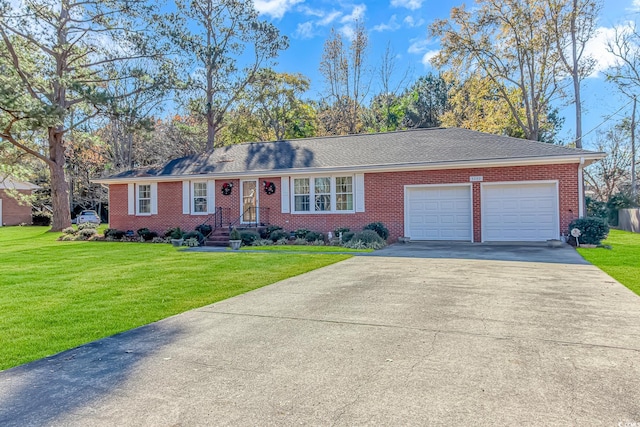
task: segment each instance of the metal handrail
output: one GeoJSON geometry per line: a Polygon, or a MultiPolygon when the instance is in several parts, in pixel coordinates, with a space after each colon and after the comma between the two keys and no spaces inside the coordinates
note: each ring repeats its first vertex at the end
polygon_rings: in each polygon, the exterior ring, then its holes
{"type": "Polygon", "coordinates": [[[223,222],[223,207],[218,207],[212,215],[208,216],[206,220],[200,225],[202,226],[207,225],[211,225],[211,231],[205,235],[205,239],[214,232],[217,228],[222,228],[223,222]],[[213,219],[213,224],[208,224],[212,221],[213,219]]]}
{"type": "Polygon", "coordinates": [[[249,227],[261,225],[269,225],[269,208],[259,207],[249,207],[244,210],[240,216],[233,221],[229,223],[229,230],[232,230],[236,224],[241,223],[246,214],[255,209],[255,221],[243,222],[242,225],[249,227]]]}

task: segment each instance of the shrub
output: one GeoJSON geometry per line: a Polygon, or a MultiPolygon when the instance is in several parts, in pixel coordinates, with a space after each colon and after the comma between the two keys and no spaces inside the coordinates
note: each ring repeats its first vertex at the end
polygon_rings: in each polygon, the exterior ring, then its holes
{"type": "Polygon", "coordinates": [[[119,240],[123,238],[125,236],[126,232],[122,230],[108,228],[108,229],[105,230],[104,234],[106,238],[116,239],[119,240]]]}
{"type": "Polygon", "coordinates": [[[158,233],[150,231],[147,227],[136,230],[138,235],[141,239],[141,241],[151,241],[154,237],[158,237],[158,233]]]}
{"type": "Polygon", "coordinates": [[[308,243],[308,241],[304,238],[297,238],[291,243],[294,245],[307,245],[308,243]]]}
{"type": "Polygon", "coordinates": [[[98,225],[99,224],[91,223],[83,223],[78,225],[78,230],[89,229],[97,229],[98,225]]]}
{"type": "MultiPolygon", "coordinates": [[[[609,232],[609,227],[603,219],[594,217],[584,217],[572,221],[569,226],[569,236],[571,236],[570,232],[574,228],[578,228],[581,232],[579,239],[578,237],[580,243],[597,245],[600,244],[603,239],[605,239],[609,232]]],[[[572,236],[570,238],[570,243],[575,241],[572,236]]]]}
{"type": "Polygon", "coordinates": [[[345,243],[351,241],[355,233],[350,231],[348,232],[344,232],[342,236],[342,242],[345,243]]]}
{"type": "Polygon", "coordinates": [[[169,228],[164,234],[164,236],[173,239],[179,239],[183,238],[184,232],[180,227],[175,227],[173,228],[169,228]]]}
{"type": "Polygon", "coordinates": [[[33,225],[40,226],[47,226],[51,225],[52,216],[50,213],[46,212],[39,212],[37,213],[33,213],[32,216],[32,221],[33,225]]]}
{"type": "Polygon", "coordinates": [[[354,240],[353,240],[342,245],[342,246],[346,248],[357,249],[373,249],[375,250],[383,248],[386,245],[384,241],[368,243],[365,243],[360,240],[354,240]]]}
{"type": "Polygon", "coordinates": [[[275,230],[269,234],[269,239],[273,241],[273,242],[277,242],[278,240],[285,239],[285,240],[289,238],[289,233],[288,233],[281,229],[277,230],[275,230]]]}
{"type": "Polygon", "coordinates": [[[282,227],[274,225],[270,225],[263,229],[261,236],[265,239],[270,238],[271,234],[276,231],[283,230],[282,227]]]}
{"type": "Polygon", "coordinates": [[[85,237],[83,238],[88,238],[97,234],[97,230],[94,228],[83,228],[85,229],[80,229],[78,232],[78,236],[85,237]]]}
{"type": "Polygon", "coordinates": [[[154,237],[151,242],[154,243],[168,243],[166,238],[162,237],[154,237]]]}
{"type": "Polygon", "coordinates": [[[316,240],[320,240],[324,241],[324,235],[321,233],[310,231],[309,231],[304,238],[305,238],[307,242],[315,242],[316,240]]]}
{"type": "Polygon", "coordinates": [[[296,238],[306,238],[306,235],[311,231],[307,229],[301,228],[302,229],[298,229],[294,232],[296,238]]]}
{"type": "Polygon", "coordinates": [[[189,237],[191,238],[186,238],[183,243],[183,246],[193,247],[197,247],[200,246],[200,243],[197,237],[189,237]]]}
{"type": "Polygon", "coordinates": [[[241,235],[238,229],[234,228],[233,228],[230,234],[230,240],[241,240],[241,235]]]}
{"type": "Polygon", "coordinates": [[[199,245],[200,245],[204,244],[205,238],[205,237],[201,232],[197,231],[192,231],[192,232],[185,233],[183,237],[185,240],[194,238],[198,241],[199,245]]]}
{"type": "Polygon", "coordinates": [[[254,241],[255,241],[261,238],[258,232],[251,230],[244,230],[240,232],[241,239],[243,245],[248,246],[252,245],[254,241]]]}
{"type": "Polygon", "coordinates": [[[283,238],[278,240],[273,244],[277,245],[287,245],[288,243],[288,239],[283,238]]]}
{"type": "Polygon", "coordinates": [[[316,240],[310,243],[313,246],[325,246],[325,241],[323,240],[316,240]]]}
{"type": "Polygon", "coordinates": [[[589,217],[596,217],[601,218],[606,221],[608,217],[608,210],[605,202],[599,201],[587,196],[585,199],[587,215],[589,217]]]}
{"type": "Polygon", "coordinates": [[[339,237],[340,235],[340,233],[345,233],[350,232],[350,228],[346,227],[339,227],[334,230],[334,235],[335,237],[339,237]]]}
{"type": "Polygon", "coordinates": [[[368,229],[355,233],[350,241],[356,243],[354,242],[360,241],[366,244],[375,243],[383,243],[384,241],[375,230],[368,229]]]}
{"type": "Polygon", "coordinates": [[[373,222],[363,227],[363,230],[372,230],[376,232],[380,238],[381,238],[386,241],[389,235],[389,231],[388,230],[384,225],[383,223],[379,222],[373,222]]]}
{"type": "Polygon", "coordinates": [[[195,230],[201,233],[205,236],[208,236],[212,231],[212,226],[208,224],[202,224],[195,227],[195,230]]]}
{"type": "Polygon", "coordinates": [[[617,193],[608,200],[606,204],[608,211],[608,223],[614,226],[618,226],[618,210],[626,208],[634,207],[634,203],[632,199],[627,195],[623,193],[617,193]]]}
{"type": "Polygon", "coordinates": [[[257,239],[259,240],[255,240],[252,244],[252,246],[269,246],[274,244],[274,242],[272,240],[268,239],[257,239]]]}
{"type": "Polygon", "coordinates": [[[68,227],[64,229],[63,228],[62,232],[67,235],[72,235],[76,233],[76,230],[72,227],[68,227]]]}

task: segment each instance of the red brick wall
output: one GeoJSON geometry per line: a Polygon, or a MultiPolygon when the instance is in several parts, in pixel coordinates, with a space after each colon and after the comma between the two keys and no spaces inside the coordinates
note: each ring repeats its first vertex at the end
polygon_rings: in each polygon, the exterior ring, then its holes
{"type": "MultiPolygon", "coordinates": [[[[5,190],[0,190],[0,198],[2,201],[2,225],[9,226],[14,225],[18,225],[23,223],[28,224],[32,224],[32,208],[30,203],[22,203],[8,195],[5,190]]],[[[18,190],[19,193],[27,195],[32,193],[29,191],[18,190]]]]}
{"type": "MultiPolygon", "coordinates": [[[[423,171],[372,173],[365,174],[365,213],[333,214],[282,214],[280,206],[281,195],[280,176],[259,177],[259,206],[270,208],[269,219],[271,224],[282,226],[287,231],[304,228],[326,233],[340,227],[347,227],[356,230],[371,222],[381,221],[390,229],[390,241],[404,234],[404,185],[468,183],[470,176],[483,176],[483,182],[559,180],[560,232],[566,231],[570,221],[578,216],[578,199],[577,164],[550,165],[423,171]],[[262,189],[263,180],[276,182],[276,192],[268,196],[262,189]]],[[[182,182],[168,182],[158,184],[158,215],[146,216],[127,216],[127,186],[120,184],[110,186],[110,227],[135,230],[144,227],[163,233],[167,228],[178,226],[188,230],[203,222],[203,216],[182,215],[182,182]]],[[[234,180],[216,180],[216,206],[230,208],[232,218],[240,215],[240,181],[234,180]],[[231,182],[234,186],[231,196],[223,196],[219,190],[224,182],[231,182]]],[[[474,242],[481,241],[481,214],[480,183],[473,184],[474,242]]]]}

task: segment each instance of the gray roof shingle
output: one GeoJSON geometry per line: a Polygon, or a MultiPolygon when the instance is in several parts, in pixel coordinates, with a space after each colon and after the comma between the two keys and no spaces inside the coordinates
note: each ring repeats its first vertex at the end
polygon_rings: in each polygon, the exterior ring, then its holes
{"type": "Polygon", "coordinates": [[[217,148],[212,152],[175,159],[160,167],[127,171],[107,178],[112,179],[211,174],[216,175],[248,173],[280,172],[306,169],[375,167],[451,163],[505,161],[518,159],[593,156],[601,153],[509,137],[489,134],[458,128],[431,128],[383,133],[297,139],[272,142],[247,143],[217,148]]]}

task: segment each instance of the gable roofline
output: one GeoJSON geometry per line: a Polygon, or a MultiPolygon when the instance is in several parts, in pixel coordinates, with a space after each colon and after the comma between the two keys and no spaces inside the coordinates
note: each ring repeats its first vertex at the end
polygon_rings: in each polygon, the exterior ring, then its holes
{"type": "Polygon", "coordinates": [[[19,181],[15,180],[10,177],[3,177],[5,178],[0,177],[0,190],[36,190],[41,188],[40,186],[27,182],[19,181]]]}
{"type": "Polygon", "coordinates": [[[555,164],[581,164],[585,167],[605,157],[607,153],[599,152],[592,152],[573,155],[511,158],[507,159],[484,159],[468,161],[434,162],[419,162],[411,163],[332,167],[320,167],[252,170],[248,171],[214,173],[134,176],[93,179],[92,182],[103,184],[111,184],[141,182],[165,182],[217,178],[235,178],[265,176],[283,176],[329,174],[345,172],[361,172],[366,173],[426,170],[460,169],[540,165],[555,164]]]}

